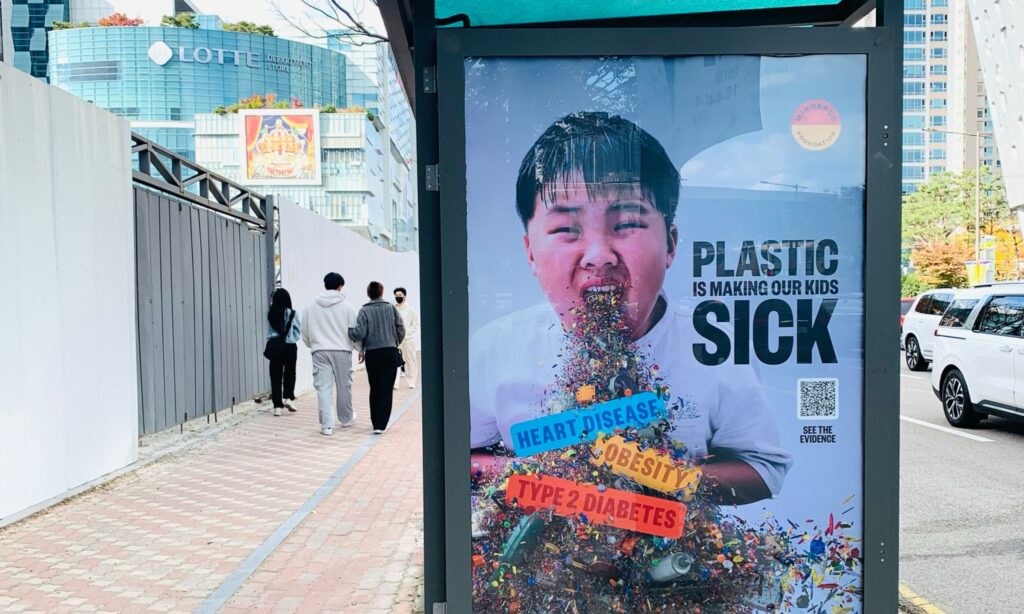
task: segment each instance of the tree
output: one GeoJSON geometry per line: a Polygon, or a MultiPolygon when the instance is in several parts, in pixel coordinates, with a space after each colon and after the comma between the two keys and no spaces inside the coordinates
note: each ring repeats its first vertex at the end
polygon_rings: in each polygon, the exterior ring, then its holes
{"type": "Polygon", "coordinates": [[[254,23],[246,21],[240,21],[236,23],[225,23],[223,29],[227,31],[241,32],[274,37],[277,37],[271,26],[265,25],[258,25],[254,23]]]}
{"type": "Polygon", "coordinates": [[[918,270],[920,280],[933,286],[952,287],[962,287],[967,285],[967,271],[964,263],[972,257],[972,248],[967,242],[960,240],[941,241],[937,240],[921,244],[914,250],[914,263],[918,270]]]}
{"type": "MultiPolygon", "coordinates": [[[[294,10],[283,10],[278,0],[270,0],[278,15],[290,25],[298,30],[306,37],[322,39],[337,39],[355,46],[388,42],[388,38],[373,31],[362,21],[360,8],[346,8],[344,0],[299,0],[305,8],[305,14],[296,15],[294,10]],[[319,22],[326,18],[338,26],[329,30],[321,26],[319,22]]],[[[346,2],[350,4],[362,4],[357,2],[346,2]]]]}
{"type": "Polygon", "coordinates": [[[125,13],[115,12],[109,16],[98,20],[98,25],[104,27],[133,27],[142,25],[145,21],[140,18],[129,18],[125,13]]]}
{"type": "Polygon", "coordinates": [[[914,297],[933,287],[914,274],[906,274],[901,276],[901,297],[914,297]]]}
{"type": "Polygon", "coordinates": [[[996,243],[995,266],[995,277],[996,281],[1016,280],[1021,278],[1021,264],[1024,257],[1024,242],[1021,237],[1020,227],[1015,226],[1008,226],[996,230],[993,234],[996,243]]]}
{"type": "Polygon", "coordinates": [[[164,15],[161,20],[161,25],[167,27],[176,27],[188,29],[198,29],[199,25],[194,14],[192,13],[183,13],[185,12],[172,15],[164,15]]]}
{"type": "MultiPolygon", "coordinates": [[[[975,170],[959,173],[937,173],[927,183],[921,184],[916,192],[904,196],[902,237],[905,244],[913,246],[919,243],[947,239],[958,233],[974,235],[975,227],[975,170]]],[[[987,167],[983,167],[980,175],[981,191],[981,228],[983,234],[994,234],[996,229],[1013,222],[1013,215],[1009,208],[1001,175],[991,173],[987,167]]]]}
{"type": "MultiPolygon", "coordinates": [[[[967,260],[974,260],[975,210],[975,171],[971,170],[960,174],[938,173],[928,182],[919,186],[918,191],[904,197],[902,234],[905,247],[912,249],[912,259],[919,267],[918,254],[922,246],[929,243],[958,241],[968,246],[967,260]]],[[[1009,208],[1002,176],[983,166],[980,177],[980,235],[994,235],[996,242],[996,280],[1019,279],[1024,250],[1017,218],[1009,208]]]]}
{"type": "Polygon", "coordinates": [[[87,28],[92,26],[87,22],[79,22],[75,23],[66,21],[54,21],[52,25],[52,30],[61,30],[83,28],[87,28]]]}
{"type": "Polygon", "coordinates": [[[213,111],[214,114],[223,115],[231,113],[236,113],[240,110],[253,109],[292,109],[304,108],[303,103],[298,98],[294,97],[287,101],[277,99],[277,95],[273,93],[269,93],[265,95],[257,94],[240,100],[227,106],[218,106],[213,111]]]}

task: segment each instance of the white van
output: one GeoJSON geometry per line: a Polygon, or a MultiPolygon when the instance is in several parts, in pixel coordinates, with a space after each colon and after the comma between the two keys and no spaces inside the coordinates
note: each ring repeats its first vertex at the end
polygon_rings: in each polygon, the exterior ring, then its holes
{"type": "Polygon", "coordinates": [[[905,352],[905,360],[908,368],[913,371],[926,371],[932,358],[932,343],[934,331],[942,315],[954,297],[954,290],[945,288],[929,290],[918,296],[910,310],[903,319],[902,338],[902,346],[905,352]]]}
{"type": "Polygon", "coordinates": [[[941,401],[946,420],[955,427],[972,427],[989,415],[999,415],[1011,419],[1024,420],[1024,283],[990,285],[957,292],[935,331],[933,353],[932,388],[941,401]]]}

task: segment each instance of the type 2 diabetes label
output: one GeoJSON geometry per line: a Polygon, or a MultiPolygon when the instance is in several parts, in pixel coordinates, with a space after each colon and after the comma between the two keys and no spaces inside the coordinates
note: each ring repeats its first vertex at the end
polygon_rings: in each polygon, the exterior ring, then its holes
{"type": "Polygon", "coordinates": [[[687,508],[683,503],[616,489],[609,489],[549,476],[516,474],[510,478],[506,492],[506,502],[528,509],[550,509],[555,515],[584,517],[590,522],[677,540],[682,536],[687,508]]]}

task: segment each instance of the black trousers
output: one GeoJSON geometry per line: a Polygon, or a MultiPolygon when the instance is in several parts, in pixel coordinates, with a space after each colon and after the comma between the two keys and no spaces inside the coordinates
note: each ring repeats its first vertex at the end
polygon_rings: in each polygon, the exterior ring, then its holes
{"type": "Polygon", "coordinates": [[[294,391],[296,378],[297,344],[286,344],[285,349],[281,356],[269,360],[269,374],[271,383],[273,404],[275,408],[284,407],[283,398],[294,399],[295,395],[294,391]]]}
{"type": "Polygon", "coordinates": [[[397,361],[398,349],[394,347],[387,347],[370,350],[365,352],[365,361],[370,388],[370,396],[369,400],[372,426],[374,430],[382,430],[387,427],[392,411],[394,385],[397,374],[397,361]]]}

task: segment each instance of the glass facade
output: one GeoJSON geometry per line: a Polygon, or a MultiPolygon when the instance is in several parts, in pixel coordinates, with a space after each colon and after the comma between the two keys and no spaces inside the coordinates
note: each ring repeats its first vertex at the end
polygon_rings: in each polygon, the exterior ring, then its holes
{"type": "Polygon", "coordinates": [[[369,120],[365,112],[320,114],[321,183],[316,185],[262,185],[257,181],[246,181],[243,176],[244,159],[239,117],[233,114],[223,116],[207,114],[196,116],[196,146],[198,163],[216,173],[249,186],[260,192],[282,196],[335,222],[347,226],[385,248],[400,251],[417,250],[417,233],[415,189],[416,170],[414,165],[394,160],[393,148],[386,143],[386,131],[381,123],[369,120]]]}
{"type": "Polygon", "coordinates": [[[400,78],[393,52],[388,45],[356,45],[345,39],[346,30],[329,30],[328,48],[344,54],[347,59],[347,75],[346,86],[348,105],[361,107],[381,116],[389,131],[389,135],[404,160],[412,160],[415,156],[415,128],[413,115],[400,78]]]}
{"type": "MultiPolygon", "coordinates": [[[[983,83],[977,64],[977,52],[971,29],[968,9],[965,4],[953,5],[945,0],[907,0],[904,4],[903,133],[903,192],[914,192],[918,185],[939,172],[974,170],[976,138],[956,133],[985,133],[991,130],[984,125],[983,115],[988,106],[983,83]],[[978,124],[973,121],[976,113],[978,124]]],[[[983,149],[981,163],[990,166],[1000,166],[997,151],[983,149]]]]}
{"type": "Polygon", "coordinates": [[[131,121],[135,131],[194,160],[194,116],[257,94],[275,94],[280,101],[294,97],[305,106],[346,105],[346,56],[317,46],[272,37],[212,29],[192,29],[149,27],[96,27],[50,32],[49,37],[51,83],[131,121]]]}
{"type": "Polygon", "coordinates": [[[46,80],[48,64],[47,34],[52,28],[54,21],[67,21],[69,17],[69,0],[11,0],[10,29],[14,52],[13,63],[17,68],[35,77],[46,80]]]}
{"type": "Polygon", "coordinates": [[[903,144],[903,192],[913,192],[918,181],[923,181],[926,174],[925,170],[927,139],[929,135],[921,130],[926,125],[927,103],[927,77],[928,17],[924,1],[919,2],[909,2],[905,3],[904,28],[903,110],[904,123],[903,144]]]}

